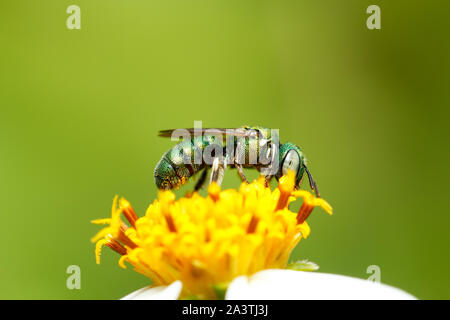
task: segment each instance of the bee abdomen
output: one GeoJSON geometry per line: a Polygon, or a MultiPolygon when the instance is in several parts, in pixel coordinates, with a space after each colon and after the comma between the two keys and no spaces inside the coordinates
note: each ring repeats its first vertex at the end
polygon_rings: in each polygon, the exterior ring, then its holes
{"type": "Polygon", "coordinates": [[[188,150],[184,144],[189,143],[190,142],[182,142],[174,148],[165,153],[157,165],[154,172],[155,183],[158,188],[166,190],[176,189],[185,184],[191,176],[195,174],[203,168],[203,164],[194,164],[192,157],[192,154],[188,154],[186,150],[188,150]]]}

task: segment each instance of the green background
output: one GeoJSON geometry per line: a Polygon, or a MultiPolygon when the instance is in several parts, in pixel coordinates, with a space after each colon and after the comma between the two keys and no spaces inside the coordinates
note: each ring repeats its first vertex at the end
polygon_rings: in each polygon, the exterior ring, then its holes
{"type": "MultiPolygon", "coordinates": [[[[141,216],[156,195],[152,172],[160,156],[174,144],[156,136],[157,130],[193,126],[193,120],[202,120],[204,127],[236,127],[246,124],[279,128],[282,141],[296,142],[304,149],[323,197],[334,206],[335,215],[331,217],[318,210],[308,219],[313,233],[294,250],[293,259],[307,258],[321,265],[321,271],[367,278],[366,267],[377,264],[381,269],[381,282],[402,288],[420,298],[450,298],[449,213],[449,89],[450,59],[448,1],[337,1],[191,0],[129,1],[107,0],[36,1],[2,0],[0,6],[0,189],[1,213],[0,298],[85,299],[116,299],[149,283],[145,277],[117,266],[117,255],[105,249],[101,266],[96,266],[90,237],[99,230],[89,220],[108,216],[114,194],[127,197],[141,216]],[[66,268],[73,264],[81,266],[82,290],[66,289],[66,268]],[[75,3],[81,7],[82,30],[66,29],[67,7],[75,3]],[[372,4],[380,5],[382,30],[368,30],[366,8],[372,4]]],[[[235,172],[228,172],[223,185],[234,188],[239,181],[235,172]]],[[[179,196],[192,187],[192,183],[178,192],[179,196]]]]}

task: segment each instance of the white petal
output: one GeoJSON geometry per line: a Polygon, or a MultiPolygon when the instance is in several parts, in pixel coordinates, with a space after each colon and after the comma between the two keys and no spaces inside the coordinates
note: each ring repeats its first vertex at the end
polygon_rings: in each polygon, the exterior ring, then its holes
{"type": "Polygon", "coordinates": [[[120,300],[177,300],[180,294],[182,289],[182,285],[181,281],[176,281],[168,286],[149,287],[149,286],[142,288],[127,295],[120,300]]]}
{"type": "Polygon", "coordinates": [[[242,276],[235,279],[231,282],[226,294],[226,299],[231,300],[243,300],[250,299],[261,300],[265,299],[302,300],[345,300],[349,299],[362,300],[403,300],[416,299],[415,297],[399,289],[386,285],[366,280],[339,275],[313,272],[307,272],[288,270],[275,269],[271,270],[264,270],[255,274],[250,277],[242,276]]]}

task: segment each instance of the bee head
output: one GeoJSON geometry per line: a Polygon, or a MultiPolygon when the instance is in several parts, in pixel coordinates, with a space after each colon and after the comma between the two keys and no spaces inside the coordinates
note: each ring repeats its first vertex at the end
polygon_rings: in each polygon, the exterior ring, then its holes
{"type": "Polygon", "coordinates": [[[288,142],[281,145],[279,151],[279,167],[278,171],[276,175],[277,180],[282,176],[287,174],[288,170],[293,170],[296,174],[296,188],[299,188],[303,177],[305,172],[308,176],[308,178],[311,189],[315,191],[317,197],[320,197],[320,195],[316,184],[313,178],[306,165],[307,163],[306,157],[300,148],[294,144],[288,142]]]}

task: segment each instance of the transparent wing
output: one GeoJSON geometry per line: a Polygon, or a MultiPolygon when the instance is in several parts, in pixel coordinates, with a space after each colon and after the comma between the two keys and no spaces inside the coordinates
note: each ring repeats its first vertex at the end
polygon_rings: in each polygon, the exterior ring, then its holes
{"type": "Polygon", "coordinates": [[[187,132],[193,136],[198,135],[228,135],[233,136],[248,137],[252,135],[252,131],[242,128],[204,128],[200,129],[188,128],[184,128],[182,129],[173,129],[163,130],[159,131],[158,136],[161,137],[172,137],[172,135],[176,130],[180,130],[180,133],[187,132]]]}

